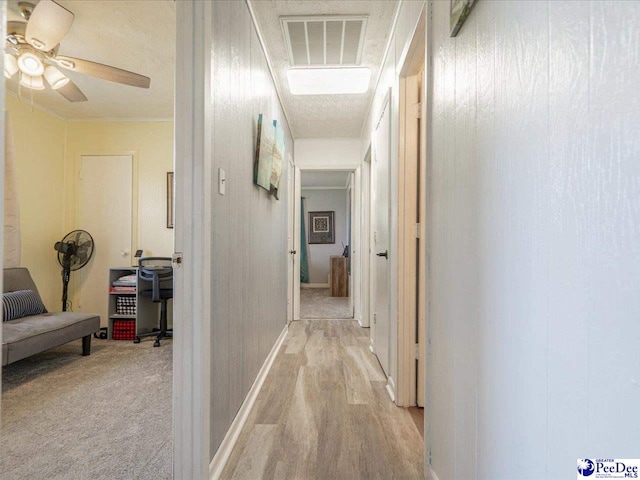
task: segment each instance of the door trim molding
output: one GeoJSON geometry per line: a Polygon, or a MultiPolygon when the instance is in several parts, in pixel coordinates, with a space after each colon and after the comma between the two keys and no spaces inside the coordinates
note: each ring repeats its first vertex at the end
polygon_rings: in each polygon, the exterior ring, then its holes
{"type": "Polygon", "coordinates": [[[396,272],[397,280],[397,385],[396,393],[398,406],[412,406],[417,404],[417,377],[418,365],[416,356],[416,344],[425,339],[418,335],[420,328],[420,320],[425,320],[420,308],[424,303],[422,290],[426,288],[421,273],[420,256],[424,255],[425,229],[424,209],[426,208],[424,164],[423,158],[424,150],[420,144],[424,139],[419,130],[426,128],[422,111],[425,103],[424,82],[420,83],[420,76],[425,66],[425,44],[426,12],[423,8],[408,46],[399,77],[398,175],[397,180],[398,189],[397,206],[398,263],[396,272]],[[415,105],[422,100],[419,112],[415,110],[415,105]],[[417,223],[420,224],[419,239],[416,234],[417,223]]]}
{"type": "Polygon", "coordinates": [[[211,28],[213,11],[212,2],[176,2],[176,51],[182,53],[176,57],[175,119],[175,223],[174,236],[175,250],[183,254],[183,262],[174,268],[174,288],[173,423],[173,477],[179,479],[185,478],[200,479],[208,478],[210,458],[211,408],[211,322],[212,218],[211,214],[213,181],[211,162],[211,142],[213,124],[209,107],[210,99],[211,54],[212,36],[211,28]]]}

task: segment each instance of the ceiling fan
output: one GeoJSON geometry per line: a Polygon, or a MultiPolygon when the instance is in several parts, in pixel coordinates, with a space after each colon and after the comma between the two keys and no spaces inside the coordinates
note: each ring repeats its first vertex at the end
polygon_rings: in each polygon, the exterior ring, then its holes
{"type": "Polygon", "coordinates": [[[74,18],[74,14],[52,0],[41,0],[37,5],[27,2],[19,2],[18,6],[21,14],[26,21],[11,21],[7,23],[6,51],[4,61],[4,76],[10,78],[19,72],[21,85],[32,90],[43,90],[45,86],[45,79],[49,86],[71,102],[87,101],[86,95],[57,67],[114,82],[141,88],[149,88],[151,78],[111,66],[82,59],[60,55],[58,53],[60,43],[71,28],[74,18]]]}

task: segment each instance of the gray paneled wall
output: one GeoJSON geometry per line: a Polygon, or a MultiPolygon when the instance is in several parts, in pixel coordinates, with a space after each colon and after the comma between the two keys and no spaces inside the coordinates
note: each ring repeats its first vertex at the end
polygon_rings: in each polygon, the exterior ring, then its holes
{"type": "Polygon", "coordinates": [[[226,195],[214,194],[212,217],[213,224],[212,343],[212,420],[211,459],[219,446],[267,356],[286,324],[287,255],[286,250],[287,200],[288,151],[293,155],[293,141],[284,117],[267,64],[246,4],[242,1],[218,1],[214,4],[212,60],[213,70],[211,109],[214,127],[212,138],[213,176],[217,179],[219,167],[226,171],[226,195]],[[257,116],[260,112],[269,120],[275,119],[283,124],[286,134],[285,160],[279,200],[253,184],[253,164],[257,116]]]}
{"type": "Polygon", "coordinates": [[[630,458],[640,450],[640,394],[639,381],[640,286],[640,98],[638,94],[640,21],[640,2],[623,1],[479,1],[475,5],[457,37],[450,38],[449,2],[434,2],[432,29],[433,93],[430,243],[430,369],[427,375],[432,469],[439,478],[552,479],[569,477],[584,452],[614,452],[615,458],[630,458]]]}

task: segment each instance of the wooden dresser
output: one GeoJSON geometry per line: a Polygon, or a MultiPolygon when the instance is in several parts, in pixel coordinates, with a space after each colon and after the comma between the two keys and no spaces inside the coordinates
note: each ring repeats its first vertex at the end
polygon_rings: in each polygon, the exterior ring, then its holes
{"type": "Polygon", "coordinates": [[[331,297],[349,297],[348,263],[348,258],[341,256],[331,256],[330,261],[331,292],[331,297]]]}

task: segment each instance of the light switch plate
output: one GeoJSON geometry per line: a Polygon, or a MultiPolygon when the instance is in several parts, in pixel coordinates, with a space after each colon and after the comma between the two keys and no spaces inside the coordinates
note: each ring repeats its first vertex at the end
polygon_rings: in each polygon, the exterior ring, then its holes
{"type": "Polygon", "coordinates": [[[219,168],[218,173],[219,171],[219,194],[224,195],[225,195],[225,191],[226,177],[225,171],[223,169],[219,168]]]}

